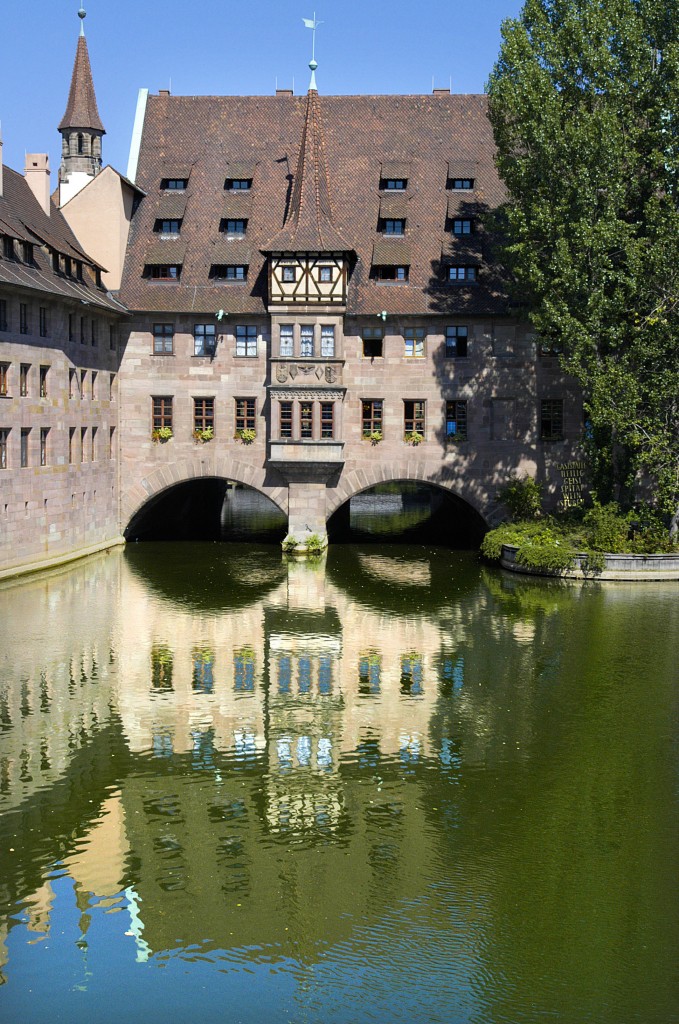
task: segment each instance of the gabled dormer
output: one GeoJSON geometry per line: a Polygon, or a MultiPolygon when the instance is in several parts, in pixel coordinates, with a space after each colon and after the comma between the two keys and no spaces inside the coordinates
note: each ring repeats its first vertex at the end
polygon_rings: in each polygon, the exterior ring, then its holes
{"type": "MultiPolygon", "coordinates": [[[[308,93],[304,126],[289,208],[283,229],[261,250],[269,256],[269,305],[346,305],[348,262],[353,250],[334,225],[320,101],[313,76],[308,93]]],[[[317,67],[312,60],[312,72],[317,67]]]]}

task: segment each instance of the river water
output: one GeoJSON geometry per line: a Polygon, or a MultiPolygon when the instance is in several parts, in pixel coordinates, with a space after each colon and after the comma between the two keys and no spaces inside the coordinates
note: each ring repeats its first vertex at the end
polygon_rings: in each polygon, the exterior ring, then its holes
{"type": "Polygon", "coordinates": [[[679,602],[676,584],[574,584],[515,577],[483,567],[472,553],[419,546],[335,546],[319,564],[287,564],[273,545],[137,544],[0,590],[0,1020],[36,1024],[99,1022],[406,1022],[664,1024],[679,1020],[679,602]]]}

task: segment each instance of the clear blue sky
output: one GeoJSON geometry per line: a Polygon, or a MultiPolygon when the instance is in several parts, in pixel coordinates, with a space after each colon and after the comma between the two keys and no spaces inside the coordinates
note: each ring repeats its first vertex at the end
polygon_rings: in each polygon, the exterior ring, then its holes
{"type": "MultiPolygon", "coordinates": [[[[308,86],[311,33],[300,20],[314,14],[323,22],[317,33],[318,86],[320,94],[365,93],[429,93],[432,86],[447,87],[452,76],[453,92],[481,92],[499,50],[501,20],[518,15],[522,0],[428,0],[424,2],[347,0],[204,0],[85,0],[85,25],[100,113],[105,126],[104,159],[125,174],[138,88],[171,88],[173,94],[272,94],[277,84],[303,94],[308,86]]],[[[2,20],[0,117],[4,142],[4,163],[23,172],[25,152],[49,152],[55,185],[61,145],[56,128],[65,108],[80,22],[77,16],[78,0],[2,0],[2,20]]]]}

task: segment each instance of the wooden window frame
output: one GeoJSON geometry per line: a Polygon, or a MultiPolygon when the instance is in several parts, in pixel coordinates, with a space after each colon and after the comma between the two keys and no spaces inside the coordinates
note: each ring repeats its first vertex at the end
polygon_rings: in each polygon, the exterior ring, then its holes
{"type": "Polygon", "coordinates": [[[251,430],[256,431],[257,405],[257,400],[253,397],[236,397],[234,400],[234,418],[235,432],[236,436],[240,436],[240,432],[244,430],[251,430]]]}
{"type": "Polygon", "coordinates": [[[214,324],[194,324],[193,339],[194,337],[194,357],[214,357],[216,349],[216,329],[214,324]],[[211,338],[211,344],[207,343],[211,338]]]}
{"type": "Polygon", "coordinates": [[[404,438],[410,434],[416,433],[426,436],[426,400],[422,399],[415,400],[403,400],[403,416],[404,438]]]}
{"type": "Polygon", "coordinates": [[[193,419],[194,431],[204,431],[210,429],[214,434],[215,420],[215,398],[212,396],[194,396],[193,400],[194,406],[194,414],[193,419]]]}
{"type": "Polygon", "coordinates": [[[152,430],[157,430],[166,427],[173,429],[173,396],[169,395],[162,395],[158,396],[151,396],[152,430]]]}
{"type": "Polygon", "coordinates": [[[468,441],[468,404],[467,400],[452,399],[453,400],[446,400],[445,408],[446,440],[464,441],[468,441]]]}
{"type": "Polygon", "coordinates": [[[258,327],[255,325],[236,325],[235,330],[235,356],[239,358],[256,358],[258,355],[258,327]]]}
{"type": "Polygon", "coordinates": [[[468,341],[469,333],[467,325],[446,325],[445,348],[445,358],[466,358],[468,355],[468,341]]]}
{"type": "Polygon", "coordinates": [[[383,434],[384,410],[384,399],[362,399],[361,412],[362,416],[361,420],[362,438],[368,438],[372,434],[379,432],[383,434]]]}
{"type": "Polygon", "coordinates": [[[562,398],[549,399],[540,400],[540,440],[544,442],[556,442],[563,441],[564,437],[563,423],[564,421],[564,402],[562,398]]]}
{"type": "Polygon", "coordinates": [[[426,329],[422,327],[408,327],[404,329],[404,357],[408,359],[419,359],[425,357],[425,349],[426,329]]]}
{"type": "Polygon", "coordinates": [[[279,400],[279,437],[284,440],[293,440],[294,422],[293,402],[290,400],[279,400]]]}
{"type": "Polygon", "coordinates": [[[163,356],[174,355],[174,339],[175,329],[174,324],[162,323],[154,323],[152,330],[153,343],[152,344],[152,354],[155,356],[163,356]],[[169,347],[166,343],[169,338],[169,347]]]}

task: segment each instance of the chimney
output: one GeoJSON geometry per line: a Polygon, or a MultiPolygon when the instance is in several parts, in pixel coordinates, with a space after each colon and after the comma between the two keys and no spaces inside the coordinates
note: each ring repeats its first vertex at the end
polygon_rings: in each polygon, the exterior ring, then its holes
{"type": "Polygon", "coordinates": [[[276,88],[276,96],[293,96],[294,94],[293,89],[283,88],[276,88]]]}
{"type": "Polygon", "coordinates": [[[432,89],[432,95],[450,95],[452,89],[448,88],[438,88],[436,87],[432,89]]]}
{"type": "Polygon", "coordinates": [[[25,175],[26,181],[45,214],[50,216],[50,179],[49,156],[45,154],[26,154],[26,160],[25,175]]]}

